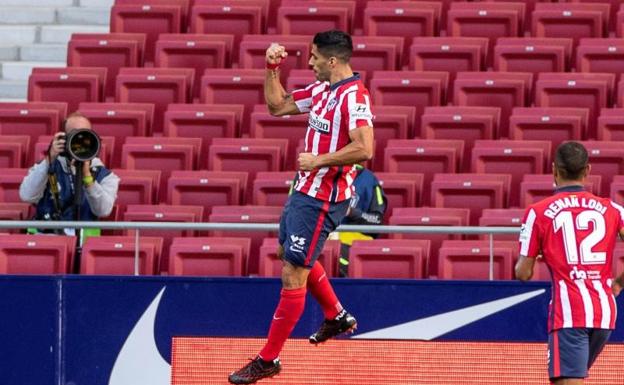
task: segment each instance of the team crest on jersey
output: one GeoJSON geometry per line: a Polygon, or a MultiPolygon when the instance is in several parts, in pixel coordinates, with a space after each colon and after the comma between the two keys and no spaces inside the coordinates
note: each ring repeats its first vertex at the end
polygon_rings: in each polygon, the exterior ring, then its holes
{"type": "Polygon", "coordinates": [[[327,103],[326,107],[327,111],[330,111],[335,108],[337,104],[337,100],[334,98],[333,98],[327,103]]]}
{"type": "Polygon", "coordinates": [[[318,132],[325,133],[329,133],[330,131],[330,121],[327,119],[322,118],[317,115],[313,113],[309,113],[309,126],[313,129],[318,132]]]}

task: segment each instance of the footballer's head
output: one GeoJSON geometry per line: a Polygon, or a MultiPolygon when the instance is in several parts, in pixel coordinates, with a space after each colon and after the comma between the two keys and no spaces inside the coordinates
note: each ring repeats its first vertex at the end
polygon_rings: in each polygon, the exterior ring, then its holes
{"type": "Polygon", "coordinates": [[[553,165],[553,170],[556,180],[562,181],[581,181],[588,175],[590,168],[588,161],[588,153],[585,147],[581,143],[571,141],[560,144],[557,148],[553,165]]]}

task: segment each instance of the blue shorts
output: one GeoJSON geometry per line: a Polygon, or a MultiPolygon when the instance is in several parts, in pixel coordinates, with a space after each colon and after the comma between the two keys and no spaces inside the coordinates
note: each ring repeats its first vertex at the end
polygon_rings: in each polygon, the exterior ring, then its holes
{"type": "Polygon", "coordinates": [[[581,328],[563,328],[565,329],[554,330],[549,334],[548,345],[548,363],[549,377],[551,381],[561,378],[586,378],[588,371],[606,344],[610,336],[612,331],[607,329],[581,328]]]}
{"type": "Polygon", "coordinates": [[[349,206],[349,200],[336,203],[332,203],[316,199],[305,194],[295,191],[287,200],[280,220],[279,241],[284,250],[284,259],[294,265],[311,268],[317,259],[330,232],[334,231],[341,222],[346,213],[349,206]]]}

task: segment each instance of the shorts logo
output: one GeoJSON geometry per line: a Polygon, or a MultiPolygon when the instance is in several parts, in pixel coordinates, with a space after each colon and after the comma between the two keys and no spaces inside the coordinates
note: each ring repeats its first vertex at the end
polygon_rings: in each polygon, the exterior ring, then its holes
{"type": "Polygon", "coordinates": [[[309,118],[309,127],[315,130],[316,131],[324,133],[329,133],[330,131],[330,124],[329,120],[321,118],[315,114],[310,113],[309,118]]]}
{"type": "Polygon", "coordinates": [[[304,237],[300,237],[296,235],[290,235],[291,243],[290,250],[294,252],[304,253],[304,250],[306,240],[304,237]]]}

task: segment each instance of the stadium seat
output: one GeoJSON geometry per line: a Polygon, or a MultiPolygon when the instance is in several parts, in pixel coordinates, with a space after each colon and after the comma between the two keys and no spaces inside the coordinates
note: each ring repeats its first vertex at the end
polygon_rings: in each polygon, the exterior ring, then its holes
{"type": "Polygon", "coordinates": [[[571,0],[571,2],[578,3],[605,3],[610,5],[609,12],[610,17],[605,20],[608,22],[608,30],[610,36],[614,35],[616,28],[618,8],[621,8],[621,4],[622,4],[621,0],[571,0]]]}
{"type": "Polygon", "coordinates": [[[173,170],[168,180],[167,197],[167,203],[174,205],[188,205],[203,206],[204,210],[204,220],[207,220],[211,212],[213,206],[224,205],[239,205],[245,203],[246,191],[248,183],[248,176],[246,172],[205,171],[185,171],[173,170]]]}
{"type": "Polygon", "coordinates": [[[466,208],[470,209],[470,225],[477,225],[483,209],[490,208],[506,208],[511,184],[511,175],[507,174],[436,174],[431,183],[431,205],[435,207],[456,208],[466,208]]]}
{"type": "MultiPolygon", "coordinates": [[[[416,112],[417,116],[422,115],[425,107],[430,106],[439,106],[445,104],[449,73],[444,72],[390,71],[376,71],[373,76],[370,82],[370,92],[377,110],[382,110],[381,106],[391,105],[394,106],[411,106],[416,107],[416,112]]],[[[420,137],[420,123],[417,119],[415,123],[414,132],[414,137],[420,137]]]]}
{"type": "Polygon", "coordinates": [[[563,72],[570,68],[571,64],[571,56],[573,40],[566,38],[544,38],[517,37],[513,38],[499,38],[494,49],[494,70],[506,72],[529,72],[534,74],[534,76],[541,72],[563,72]]]}
{"type": "MultiPolygon", "coordinates": [[[[466,208],[441,208],[419,207],[393,208],[392,215],[389,220],[390,225],[432,226],[467,226],[469,223],[470,210],[466,208]]],[[[390,235],[392,240],[411,239],[422,239],[430,241],[430,254],[424,270],[424,277],[437,276],[438,260],[438,254],[440,246],[443,240],[454,239],[463,239],[460,234],[397,233],[390,235]]]]}
{"type": "Polygon", "coordinates": [[[411,207],[419,207],[422,200],[423,182],[423,175],[416,173],[393,173],[379,172],[375,174],[383,190],[388,202],[386,211],[383,222],[386,223],[394,208],[411,207]]]}
{"type": "MultiPolygon", "coordinates": [[[[520,186],[520,207],[526,207],[543,199],[552,196],[556,187],[554,181],[553,174],[534,175],[528,174],[524,176],[520,186]]],[[[601,195],[601,182],[602,178],[600,175],[590,174],[587,178],[585,184],[585,189],[597,195],[601,195]]]]}
{"type": "Polygon", "coordinates": [[[22,202],[19,196],[19,187],[21,184],[23,179],[27,174],[29,170],[28,168],[5,168],[0,170],[0,202],[11,202],[18,203],[22,202]]]}
{"type": "Polygon", "coordinates": [[[430,240],[399,240],[376,239],[363,241],[354,241],[349,252],[349,278],[380,278],[403,279],[420,279],[427,276],[424,270],[429,256],[430,240]]]}
{"type": "Polygon", "coordinates": [[[498,132],[498,138],[508,138],[508,131],[509,118],[513,107],[522,107],[530,105],[529,96],[531,94],[532,74],[528,73],[496,72],[458,72],[454,85],[454,104],[460,106],[475,106],[498,107],[501,109],[501,115],[500,124],[498,132]]]}
{"type": "MultiPolygon", "coordinates": [[[[191,222],[201,222],[203,215],[203,207],[199,206],[170,205],[160,204],[154,204],[152,205],[128,205],[123,215],[123,221],[131,221],[168,222],[180,222],[184,223],[191,222]]],[[[178,230],[174,229],[160,230],[151,230],[143,229],[139,232],[141,236],[163,237],[163,251],[158,269],[161,272],[166,271],[169,265],[169,253],[171,242],[174,237],[194,237],[199,233],[191,230],[178,230]]],[[[126,235],[135,237],[135,230],[125,230],[126,235]]]]}
{"type": "MultiPolygon", "coordinates": [[[[0,202],[0,220],[6,220],[17,221],[30,220],[33,218],[34,206],[27,203],[16,203],[0,202]]],[[[6,228],[1,231],[11,234],[23,233],[26,229],[12,228],[6,228]]]]}
{"type": "Polygon", "coordinates": [[[579,72],[602,73],[610,73],[616,75],[616,83],[620,78],[622,66],[624,66],[624,40],[617,38],[582,38],[580,41],[576,51],[576,70],[579,72]]]}
{"type": "MultiPolygon", "coordinates": [[[[260,246],[259,259],[259,277],[281,277],[281,273],[283,265],[283,261],[277,258],[278,238],[265,238],[260,246]]],[[[340,242],[337,240],[327,240],[322,248],[317,261],[323,266],[328,276],[333,277],[337,277],[338,264],[338,260],[340,256],[340,242]]]]}
{"type": "Polygon", "coordinates": [[[598,194],[602,193],[606,194],[610,189],[610,185],[614,175],[624,175],[624,154],[622,154],[622,144],[617,142],[584,141],[579,143],[584,145],[589,155],[589,162],[591,165],[591,174],[600,175],[602,178],[598,194]]]}
{"type": "Polygon", "coordinates": [[[610,197],[615,203],[621,204],[624,200],[624,176],[620,175],[614,175],[610,187],[610,197]]]}
{"type": "Polygon", "coordinates": [[[613,257],[613,269],[612,271],[613,277],[616,277],[624,271],[624,244],[618,241],[615,245],[613,257]]]}
{"type": "Polygon", "coordinates": [[[602,141],[624,141],[624,109],[620,108],[602,108],[597,121],[597,140],[602,141]]]}
{"type": "Polygon", "coordinates": [[[11,168],[30,167],[30,164],[26,164],[25,160],[30,158],[30,137],[25,135],[0,135],[0,168],[11,168]]]}
{"type": "Polygon", "coordinates": [[[372,161],[372,169],[375,171],[382,171],[384,168],[384,153],[388,140],[399,139],[405,139],[412,138],[411,131],[413,127],[413,117],[415,113],[415,108],[407,106],[384,106],[379,109],[374,111],[375,115],[374,123],[375,137],[375,142],[374,155],[372,161]]]}
{"type": "Polygon", "coordinates": [[[249,135],[248,127],[250,119],[250,115],[255,105],[264,103],[264,91],[265,69],[213,69],[205,72],[201,80],[201,102],[209,104],[240,104],[244,105],[245,109],[241,127],[241,135],[249,135]]]}
{"type": "Polygon", "coordinates": [[[159,195],[161,175],[161,170],[131,169],[116,169],[112,171],[120,178],[119,187],[115,203],[119,206],[122,212],[128,204],[154,204],[160,201],[159,195]]]}
{"type": "Polygon", "coordinates": [[[624,7],[620,4],[620,8],[617,14],[616,19],[616,33],[617,37],[621,37],[620,38],[624,36],[624,7]]]}
{"type": "Polygon", "coordinates": [[[305,35],[284,35],[244,35],[240,44],[238,60],[240,68],[253,69],[264,69],[266,61],[266,50],[272,43],[277,42],[285,47],[288,56],[280,66],[281,79],[287,79],[291,69],[304,69],[308,68],[310,48],[312,37],[305,35]]]}
{"type": "MultiPolygon", "coordinates": [[[[482,227],[486,226],[501,227],[520,227],[526,208],[511,208],[507,209],[483,209],[478,225],[482,227]]],[[[518,241],[519,236],[518,232],[513,234],[493,234],[494,240],[518,241]]],[[[479,237],[485,240],[489,239],[489,235],[486,234],[479,237]]]]}
{"type": "Polygon", "coordinates": [[[308,114],[295,115],[273,116],[267,112],[259,112],[255,111],[251,114],[249,130],[251,138],[276,139],[286,139],[288,142],[287,150],[285,154],[285,170],[296,170],[297,153],[296,152],[298,141],[305,136],[308,126],[308,114]]]}
{"type": "Polygon", "coordinates": [[[24,111],[21,115],[28,115],[29,112],[37,110],[49,110],[56,111],[59,117],[59,121],[68,114],[67,102],[16,102],[6,101],[4,102],[0,102],[0,110],[15,110],[24,111]]]}
{"type": "Polygon", "coordinates": [[[350,61],[351,66],[356,72],[363,71],[370,74],[374,71],[386,70],[387,71],[401,69],[401,65],[403,56],[404,37],[378,36],[353,36],[353,52],[350,61]]]}
{"type": "Polygon", "coordinates": [[[112,33],[110,34],[73,34],[68,44],[67,59],[67,65],[70,67],[103,67],[107,68],[107,78],[104,88],[105,99],[109,100],[113,100],[115,96],[115,80],[120,68],[125,67],[140,67],[143,63],[143,56],[145,44],[145,34],[118,33],[112,33]]]}
{"type": "Polygon", "coordinates": [[[100,102],[104,101],[104,95],[103,91],[106,83],[107,73],[106,68],[94,67],[39,68],[32,69],[28,84],[28,101],[35,102],[43,101],[50,102],[65,102],[69,111],[72,112],[77,110],[79,103],[84,102],[100,102]]]}
{"type": "Polygon", "coordinates": [[[464,151],[464,142],[460,140],[388,140],[384,160],[385,172],[423,173],[424,177],[423,181],[422,204],[429,205],[430,190],[430,184],[434,174],[439,173],[454,173],[459,171],[464,151]]]}
{"type": "MultiPolygon", "coordinates": [[[[490,263],[489,241],[456,240],[443,241],[440,250],[438,273],[441,279],[485,280],[489,279],[490,263]]],[[[518,246],[517,242],[503,241],[495,241],[493,251],[493,280],[510,280],[512,277],[513,261],[517,253],[518,246]]]]}
{"type": "Polygon", "coordinates": [[[285,204],[290,192],[293,181],[296,175],[295,171],[284,171],[282,172],[258,172],[253,182],[253,194],[252,203],[253,205],[276,206],[282,206],[285,204]]]}
{"type": "Polygon", "coordinates": [[[511,140],[550,140],[553,152],[562,142],[570,140],[579,140],[583,138],[587,128],[589,111],[587,108],[541,107],[517,107],[512,110],[510,121],[509,131],[511,140]]]}
{"type": "Polygon", "coordinates": [[[154,115],[154,119],[152,123],[152,133],[158,135],[163,133],[163,117],[168,104],[173,103],[187,103],[190,99],[190,92],[194,79],[194,69],[168,68],[121,68],[116,81],[116,101],[119,103],[151,103],[155,105],[154,115]]]}
{"type": "MultiPolygon", "coordinates": [[[[500,108],[494,107],[471,107],[445,106],[441,107],[426,107],[421,119],[421,131],[423,139],[441,139],[464,140],[464,148],[463,159],[469,160],[471,152],[475,140],[482,139],[494,139],[498,130],[500,118],[500,108]]],[[[466,172],[471,168],[467,161],[459,170],[466,172]]]]}
{"type": "Polygon", "coordinates": [[[609,107],[611,104],[611,97],[614,87],[615,74],[564,73],[541,73],[536,83],[535,98],[535,105],[541,107],[564,107],[589,108],[588,127],[585,137],[591,139],[596,138],[596,121],[601,108],[609,107]]]}
{"type": "MultiPolygon", "coordinates": [[[[290,75],[286,81],[286,89],[289,93],[294,90],[301,89],[317,81],[314,72],[310,69],[301,70],[297,69],[293,69],[290,71],[290,75]]],[[[364,78],[361,73],[363,71],[357,71],[355,68],[356,72],[360,72],[360,77],[364,78]]]]}
{"type": "MultiPolygon", "coordinates": [[[[82,247],[80,274],[87,275],[134,275],[135,271],[135,258],[136,252],[135,237],[123,236],[102,236],[87,238],[82,247]]],[[[159,259],[162,253],[163,239],[158,237],[139,237],[138,253],[139,257],[138,271],[139,275],[155,275],[159,274],[159,259]]]]}
{"type": "Polygon", "coordinates": [[[287,35],[314,35],[319,31],[332,30],[336,29],[344,31],[351,31],[352,19],[356,4],[352,1],[309,1],[304,3],[293,1],[283,1],[277,12],[277,33],[287,35]]]}
{"type": "Polygon", "coordinates": [[[511,175],[511,187],[509,197],[509,207],[517,207],[519,204],[519,188],[524,174],[538,174],[547,172],[551,166],[550,156],[551,152],[551,143],[548,141],[494,140],[477,140],[472,150],[471,167],[471,172],[476,173],[486,173],[502,174],[506,173],[511,175]]]}
{"type": "Polygon", "coordinates": [[[61,274],[70,274],[75,252],[76,238],[68,236],[52,236],[17,234],[12,234],[9,236],[3,236],[0,243],[0,274],[19,274],[38,275],[61,274]]]}
{"type": "MultiPolygon", "coordinates": [[[[237,206],[229,205],[227,206],[214,206],[209,218],[209,222],[218,223],[237,223],[241,224],[248,223],[279,223],[280,218],[283,206],[237,206]]],[[[251,239],[251,247],[246,272],[249,275],[255,275],[259,274],[259,250],[264,238],[277,236],[277,232],[271,231],[228,231],[220,230],[211,232],[211,236],[220,236],[243,237],[251,239]]]]}
{"type": "Polygon", "coordinates": [[[579,39],[593,37],[605,37],[607,32],[607,23],[609,19],[609,4],[556,3],[537,3],[532,14],[532,36],[540,38],[546,37],[563,38],[573,38],[575,46],[578,43],[579,39]]]}
{"type": "Polygon", "coordinates": [[[189,238],[177,238],[173,239],[171,246],[168,273],[172,276],[231,276],[238,277],[246,275],[246,264],[250,251],[250,239],[244,238],[207,237],[189,238]]]}

